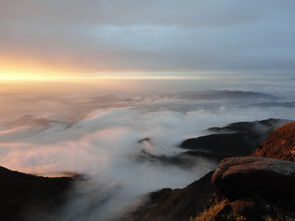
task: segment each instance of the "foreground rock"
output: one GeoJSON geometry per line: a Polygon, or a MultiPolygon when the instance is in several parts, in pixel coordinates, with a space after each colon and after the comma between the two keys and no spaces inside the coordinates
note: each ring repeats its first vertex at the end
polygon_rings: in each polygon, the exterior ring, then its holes
{"type": "Polygon", "coordinates": [[[279,201],[290,204],[295,205],[295,163],[286,161],[266,158],[248,157],[238,157],[234,158],[228,158],[223,160],[215,171],[212,177],[212,182],[218,191],[231,201],[259,196],[262,198],[275,203],[279,201]]]}
{"type": "Polygon", "coordinates": [[[192,220],[195,221],[206,221],[210,220],[227,221],[247,220],[248,221],[295,221],[295,168],[294,157],[295,121],[284,125],[274,130],[271,134],[259,147],[252,155],[257,157],[238,157],[225,159],[220,163],[213,176],[212,180],[217,190],[208,208],[192,220]],[[261,158],[263,157],[271,157],[269,158],[261,158]]]}
{"type": "Polygon", "coordinates": [[[32,220],[32,217],[36,217],[44,213],[52,212],[65,202],[65,197],[67,192],[72,186],[75,178],[70,177],[52,178],[40,177],[9,170],[3,167],[0,167],[0,221],[17,221],[32,220]]]}
{"type": "Polygon", "coordinates": [[[193,217],[205,209],[212,197],[214,192],[214,188],[210,181],[212,176],[213,172],[210,172],[203,177],[199,180],[194,182],[185,188],[183,189],[165,189],[149,194],[147,202],[143,205],[130,212],[122,218],[118,220],[122,221],[164,221],[188,221],[190,217],[193,217]]]}
{"type": "Polygon", "coordinates": [[[274,131],[259,147],[254,153],[253,156],[259,156],[280,159],[295,162],[295,122],[291,122],[280,127],[275,130],[274,131]]]}
{"type": "MultiPolygon", "coordinates": [[[[260,157],[236,157],[234,158],[228,158],[223,160],[215,171],[212,177],[212,182],[217,190],[217,194],[223,196],[223,201],[218,201],[210,208],[212,209],[218,207],[218,211],[213,214],[214,219],[221,220],[236,220],[237,217],[244,218],[241,220],[267,220],[265,217],[273,218],[269,220],[291,220],[295,219],[295,163],[287,161],[260,157]]],[[[196,221],[203,220],[201,219],[196,219],[196,221]]]]}

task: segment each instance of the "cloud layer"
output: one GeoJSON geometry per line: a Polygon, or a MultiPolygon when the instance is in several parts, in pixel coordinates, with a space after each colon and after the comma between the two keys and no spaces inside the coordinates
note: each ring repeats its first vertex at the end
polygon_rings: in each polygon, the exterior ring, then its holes
{"type": "Polygon", "coordinates": [[[0,57],[2,61],[30,65],[54,71],[67,71],[81,73],[93,73],[103,71],[117,71],[121,72],[136,71],[150,71],[157,72],[164,71],[183,72],[187,71],[198,72],[237,72],[245,75],[253,73],[271,73],[277,75],[294,72],[294,38],[295,30],[293,25],[295,4],[293,0],[286,0],[282,3],[278,0],[245,1],[227,0],[214,0],[210,1],[198,0],[164,0],[140,1],[130,0],[122,1],[116,0],[74,1],[64,0],[60,1],[30,0],[23,2],[12,0],[1,0],[0,17],[0,57]]]}
{"type": "Polygon", "coordinates": [[[215,163],[200,158],[196,158],[192,167],[183,167],[171,164],[163,164],[137,157],[144,152],[159,156],[173,156],[183,151],[177,147],[184,139],[204,135],[208,127],[219,126],[238,121],[251,121],[274,117],[281,118],[294,119],[294,106],[286,106],[282,103],[295,101],[294,88],[289,80],[290,88],[286,81],[271,81],[267,83],[268,87],[261,88],[259,81],[253,81],[243,86],[249,90],[232,90],[234,89],[196,91],[135,96],[125,99],[113,95],[103,96],[94,95],[90,93],[83,94],[78,90],[78,94],[54,96],[50,95],[36,96],[21,93],[21,97],[12,93],[4,95],[5,99],[1,101],[2,106],[9,105],[7,101],[12,100],[20,102],[17,107],[18,112],[21,117],[9,122],[1,120],[0,129],[0,165],[8,168],[25,172],[47,175],[63,174],[65,172],[77,172],[86,175],[88,181],[78,185],[72,195],[67,206],[60,213],[51,215],[48,220],[69,221],[85,221],[100,220],[104,221],[112,215],[117,214],[137,197],[151,191],[166,187],[182,187],[197,179],[207,172],[215,167],[215,163]],[[29,103],[32,109],[21,109],[23,102],[29,103]],[[148,137],[149,142],[137,142],[148,137]],[[268,102],[276,105],[267,106],[268,102]],[[73,116],[69,118],[65,113],[73,116]],[[256,91],[250,90],[254,87],[256,91]],[[259,89],[256,84],[260,85],[259,89]]]}

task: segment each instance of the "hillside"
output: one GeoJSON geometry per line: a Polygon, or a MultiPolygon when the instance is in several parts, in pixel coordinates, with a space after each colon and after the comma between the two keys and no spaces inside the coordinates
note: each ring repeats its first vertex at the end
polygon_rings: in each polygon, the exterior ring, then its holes
{"type": "Polygon", "coordinates": [[[210,206],[192,221],[229,220],[233,221],[242,220],[256,221],[260,220],[267,221],[295,221],[295,173],[294,152],[295,130],[295,122],[291,122],[275,129],[270,135],[257,149],[252,155],[252,157],[242,157],[228,158],[223,160],[215,171],[212,177],[212,183],[216,189],[215,198],[210,206]]]}
{"type": "Polygon", "coordinates": [[[64,204],[66,194],[73,184],[75,177],[66,177],[52,178],[42,177],[21,173],[16,171],[12,171],[0,166],[0,221],[16,221],[31,220],[31,217],[34,217],[44,213],[52,212],[64,204]]]}
{"type": "Polygon", "coordinates": [[[241,156],[246,156],[252,153],[266,137],[268,137],[274,129],[280,126],[289,122],[288,120],[278,119],[274,119],[270,118],[265,120],[250,122],[239,122],[230,124],[223,127],[213,127],[208,129],[207,132],[211,134],[195,138],[191,138],[184,141],[180,144],[180,147],[187,150],[186,154],[193,156],[198,156],[219,161],[226,157],[241,156]]]}
{"type": "Polygon", "coordinates": [[[131,212],[118,220],[122,221],[160,221],[164,220],[183,221],[187,220],[188,214],[192,216],[196,215],[206,208],[210,200],[213,196],[214,188],[210,181],[212,176],[213,172],[210,172],[199,180],[194,182],[186,187],[182,189],[163,189],[152,193],[148,195],[148,199],[146,201],[143,205],[138,207],[135,211],[131,211],[131,212]]]}
{"type": "MultiPolygon", "coordinates": [[[[266,138],[255,152],[252,157],[233,157],[222,160],[215,171],[205,175],[204,177],[183,189],[166,189],[156,192],[150,194],[146,203],[135,210],[130,212],[121,220],[146,221],[155,221],[159,220],[172,221],[180,220],[207,221],[211,221],[215,220],[222,221],[230,220],[235,221],[257,221],[261,220],[266,221],[290,221],[295,220],[295,192],[293,187],[295,186],[295,163],[288,161],[293,161],[289,154],[294,148],[295,132],[294,134],[295,122],[290,122],[272,131],[266,132],[271,134],[266,138]],[[203,212],[199,212],[201,208],[206,208],[203,212]],[[264,157],[271,157],[277,159],[270,159],[264,157]],[[213,173],[212,180],[209,179],[213,173]],[[190,209],[195,207],[195,211],[190,209]],[[204,192],[198,190],[201,188],[204,192]]],[[[232,130],[238,126],[249,132],[249,128],[253,128],[253,125],[246,123],[241,124],[239,123],[226,126],[232,130]]],[[[214,128],[211,130],[220,131],[224,131],[226,127],[222,128],[214,128]]],[[[195,146],[200,141],[195,139],[193,142],[195,146]]],[[[226,144],[221,143],[222,147],[226,148],[226,144]]],[[[227,143],[231,141],[226,139],[227,143]]]]}
{"type": "Polygon", "coordinates": [[[272,158],[293,161],[291,162],[295,162],[295,122],[291,122],[291,123],[286,124],[276,129],[259,147],[253,154],[253,156],[259,156],[272,158]]]}
{"type": "MultiPolygon", "coordinates": [[[[224,155],[229,156],[235,144],[242,140],[253,144],[268,135],[250,156],[245,156],[246,152],[253,150],[253,146],[241,145],[234,152],[234,157],[226,158],[221,161],[216,170],[208,173],[203,177],[182,189],[173,189],[167,188],[147,194],[144,203],[122,215],[117,221],[186,221],[190,220],[197,221],[225,220],[238,221],[266,221],[295,220],[295,169],[294,156],[295,122],[288,123],[273,130],[275,126],[288,121],[269,119],[264,121],[235,123],[219,128],[210,128],[209,131],[214,132],[214,136],[208,135],[202,138],[192,138],[193,140],[183,143],[181,147],[189,149],[197,155],[205,143],[210,151],[206,152],[208,156],[216,149],[220,158],[224,155]],[[253,141],[244,140],[244,136],[253,136],[253,141]],[[215,137],[216,134],[220,138],[205,142],[215,137]],[[226,135],[231,133],[232,140],[226,135]],[[264,128],[260,132],[256,128],[264,128]]],[[[67,194],[74,184],[78,177],[47,178],[26,174],[0,167],[0,221],[29,221],[33,218],[38,220],[42,214],[53,213],[59,209],[65,204],[67,194]]]]}

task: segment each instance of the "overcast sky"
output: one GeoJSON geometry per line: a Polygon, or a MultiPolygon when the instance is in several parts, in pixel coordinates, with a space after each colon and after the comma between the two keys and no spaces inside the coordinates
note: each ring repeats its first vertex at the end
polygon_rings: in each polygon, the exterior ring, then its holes
{"type": "Polygon", "coordinates": [[[77,72],[87,74],[108,71],[126,72],[131,71],[154,72],[230,72],[243,74],[254,73],[270,73],[279,75],[283,73],[294,74],[295,66],[295,0],[289,0],[0,0],[0,67],[16,66],[20,69],[24,66],[39,66],[56,72],[60,71],[77,72]]]}

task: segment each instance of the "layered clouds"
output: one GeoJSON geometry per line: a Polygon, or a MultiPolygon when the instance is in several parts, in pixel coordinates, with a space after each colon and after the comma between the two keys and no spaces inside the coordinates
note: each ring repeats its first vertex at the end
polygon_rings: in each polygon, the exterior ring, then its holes
{"type": "Polygon", "coordinates": [[[234,72],[246,75],[253,73],[291,74],[294,70],[294,28],[293,23],[295,6],[293,0],[287,0],[283,2],[277,0],[247,1],[221,0],[203,1],[184,0],[137,1],[129,0],[125,1],[107,0],[86,1],[76,0],[72,1],[64,0],[60,1],[30,0],[25,2],[1,0],[0,17],[0,37],[1,59],[6,65],[15,63],[38,67],[54,72],[63,71],[74,73],[92,73],[110,71],[124,72],[133,71],[145,72],[149,71],[158,72],[165,71],[182,72],[186,71],[197,72],[234,72]]]}
{"type": "MultiPolygon", "coordinates": [[[[294,102],[294,87],[288,87],[287,82],[271,81],[264,89],[258,88],[254,91],[249,89],[256,86],[248,83],[248,90],[235,90],[230,88],[221,90],[210,90],[164,93],[149,95],[131,96],[127,99],[116,95],[108,95],[87,93],[53,96],[49,94],[35,97],[30,94],[22,94],[20,98],[15,93],[6,94],[5,99],[1,101],[2,107],[9,105],[9,100],[14,100],[15,104],[21,102],[17,109],[20,117],[10,120],[1,119],[0,134],[0,165],[12,169],[35,174],[54,176],[72,172],[82,174],[86,177],[86,181],[79,183],[69,197],[68,204],[60,213],[51,214],[47,219],[52,220],[67,221],[71,220],[80,221],[105,220],[121,212],[138,197],[142,196],[148,192],[167,187],[183,187],[197,179],[216,166],[214,162],[200,158],[182,157],[182,163],[167,159],[171,159],[184,151],[177,146],[185,139],[204,135],[208,127],[219,126],[238,121],[251,121],[274,117],[294,120],[294,106],[282,105],[286,102],[294,102]],[[29,98],[30,109],[22,110],[22,102],[29,98]]],[[[40,216],[35,219],[40,220],[40,216]]]]}

